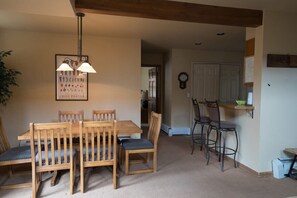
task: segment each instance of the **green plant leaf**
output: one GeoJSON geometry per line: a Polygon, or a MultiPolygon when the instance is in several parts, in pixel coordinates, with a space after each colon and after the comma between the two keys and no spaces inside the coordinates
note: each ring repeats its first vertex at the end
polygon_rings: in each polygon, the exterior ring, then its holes
{"type": "Polygon", "coordinates": [[[11,50],[9,51],[0,51],[0,103],[5,106],[10,98],[13,94],[11,90],[11,86],[18,86],[17,81],[17,75],[18,75],[22,74],[19,71],[5,67],[5,63],[3,61],[4,58],[11,54],[12,51],[11,50]]]}

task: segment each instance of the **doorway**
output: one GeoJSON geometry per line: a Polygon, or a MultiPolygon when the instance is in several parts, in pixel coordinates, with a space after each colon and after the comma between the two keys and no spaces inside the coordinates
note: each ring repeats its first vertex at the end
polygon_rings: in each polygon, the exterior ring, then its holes
{"type": "Polygon", "coordinates": [[[151,66],[142,66],[141,69],[141,125],[145,126],[148,125],[151,112],[152,111],[159,112],[159,108],[160,88],[160,82],[159,67],[157,66],[153,66],[149,65],[151,66]]]}

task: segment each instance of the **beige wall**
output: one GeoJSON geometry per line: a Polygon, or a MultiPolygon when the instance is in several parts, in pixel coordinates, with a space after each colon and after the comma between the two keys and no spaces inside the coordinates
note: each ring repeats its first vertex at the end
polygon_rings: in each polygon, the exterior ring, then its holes
{"type": "Polygon", "coordinates": [[[141,90],[145,91],[147,90],[148,92],[149,86],[149,69],[151,69],[151,67],[142,67],[141,70],[141,90]]]}
{"type": "Polygon", "coordinates": [[[234,52],[212,51],[184,50],[185,49],[172,49],[172,65],[171,63],[172,70],[172,94],[171,119],[171,127],[176,128],[187,128],[191,127],[192,120],[191,117],[192,112],[191,99],[191,95],[187,96],[191,93],[192,75],[192,63],[222,63],[238,65],[242,66],[243,60],[243,52],[234,52]],[[179,87],[178,74],[181,72],[187,72],[189,75],[189,80],[187,83],[187,89],[180,89],[179,87]]]}
{"type": "Polygon", "coordinates": [[[10,141],[13,145],[17,145],[17,134],[21,133],[29,128],[29,122],[50,122],[58,119],[57,114],[58,110],[85,110],[85,118],[91,118],[91,111],[94,109],[117,109],[117,114],[119,119],[132,119],[136,124],[140,125],[140,103],[141,73],[140,69],[141,63],[141,43],[139,39],[106,38],[91,36],[84,36],[83,45],[83,54],[89,55],[90,61],[96,70],[98,74],[89,74],[89,101],[55,101],[55,54],[77,54],[77,43],[76,36],[33,32],[15,31],[6,31],[2,30],[0,33],[0,40],[1,50],[13,50],[12,55],[5,60],[7,66],[14,68],[22,72],[18,79],[19,87],[13,88],[14,95],[5,108],[1,107],[1,114],[3,118],[4,125],[10,141]]]}
{"type": "MultiPolygon", "coordinates": [[[[234,113],[229,111],[225,111],[226,117],[238,124],[238,130],[240,138],[240,143],[238,159],[241,163],[249,167],[258,172],[266,172],[272,170],[272,160],[281,157],[287,157],[283,151],[286,147],[297,147],[297,135],[295,126],[297,107],[294,102],[297,98],[296,84],[297,84],[297,68],[267,68],[267,54],[297,54],[297,28],[295,24],[297,19],[297,15],[285,13],[269,12],[264,13],[264,25],[254,29],[255,41],[255,55],[253,100],[255,108],[254,113],[254,118],[249,117],[246,112],[238,111],[234,113]]],[[[253,32],[247,35],[248,38],[253,32]]],[[[232,144],[232,140],[227,143],[232,144]]]]}
{"type": "MultiPolygon", "coordinates": [[[[236,123],[237,127],[236,127],[239,137],[239,147],[237,156],[237,160],[241,163],[250,168],[258,172],[259,163],[260,133],[260,117],[261,107],[260,103],[261,97],[261,85],[260,87],[262,76],[262,60],[263,38],[263,28],[262,26],[258,28],[247,28],[246,33],[246,40],[256,37],[255,42],[255,53],[254,76],[253,99],[253,105],[256,108],[253,113],[253,118],[248,114],[253,112],[248,112],[239,110],[232,110],[221,108],[221,115],[223,119],[236,123]]],[[[227,138],[227,145],[231,148],[235,146],[235,142],[233,137],[229,137],[231,138],[227,138]]]]}
{"type": "Polygon", "coordinates": [[[264,12],[264,18],[263,42],[262,71],[261,92],[260,143],[259,158],[260,158],[259,171],[271,170],[271,160],[279,157],[284,156],[283,149],[289,147],[297,147],[296,118],[297,107],[296,103],[297,99],[297,91],[296,87],[297,83],[297,68],[267,68],[267,54],[288,54],[297,55],[297,28],[296,24],[297,18],[297,14],[293,14],[273,12],[264,12]]]}
{"type": "Polygon", "coordinates": [[[163,123],[167,125],[167,126],[171,126],[172,118],[171,120],[172,110],[172,90],[173,86],[172,81],[173,83],[172,76],[172,52],[170,52],[165,56],[164,61],[165,59],[165,77],[164,88],[165,86],[164,93],[164,110],[162,120],[163,118],[163,123]]]}

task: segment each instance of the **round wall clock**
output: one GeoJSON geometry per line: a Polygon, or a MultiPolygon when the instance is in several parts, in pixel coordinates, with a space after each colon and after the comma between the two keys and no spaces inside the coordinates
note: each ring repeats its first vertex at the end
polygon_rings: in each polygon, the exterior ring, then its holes
{"type": "Polygon", "coordinates": [[[185,89],[186,87],[186,82],[187,82],[189,78],[188,79],[188,74],[186,72],[182,72],[178,75],[178,79],[180,83],[180,87],[181,89],[185,89]]]}

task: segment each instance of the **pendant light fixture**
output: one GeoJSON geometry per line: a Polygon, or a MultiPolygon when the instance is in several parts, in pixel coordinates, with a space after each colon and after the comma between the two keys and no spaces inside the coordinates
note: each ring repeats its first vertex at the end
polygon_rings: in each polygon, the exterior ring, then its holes
{"type": "Polygon", "coordinates": [[[66,60],[65,59],[56,71],[73,71],[73,68],[70,67],[66,60]]]}
{"type": "MultiPolygon", "coordinates": [[[[79,71],[83,73],[96,73],[95,69],[93,68],[87,60],[82,61],[82,17],[86,16],[85,15],[84,13],[76,13],[77,19],[77,25],[78,43],[78,52],[79,62],[82,64],[76,69],[79,71]]],[[[68,61],[63,61],[63,62],[56,71],[73,71],[73,68],[66,62],[68,61]]]]}

